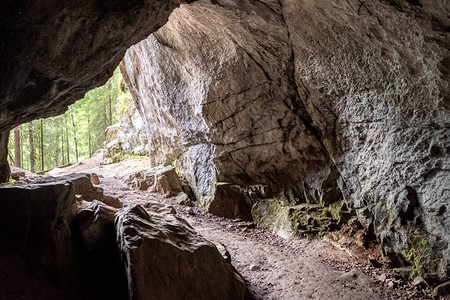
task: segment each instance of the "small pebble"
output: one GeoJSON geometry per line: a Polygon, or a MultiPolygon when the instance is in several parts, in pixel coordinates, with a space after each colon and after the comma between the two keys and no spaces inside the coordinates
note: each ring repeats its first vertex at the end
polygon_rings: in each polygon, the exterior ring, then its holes
{"type": "Polygon", "coordinates": [[[260,267],[255,265],[252,265],[249,267],[250,271],[259,271],[262,269],[260,267]]]}

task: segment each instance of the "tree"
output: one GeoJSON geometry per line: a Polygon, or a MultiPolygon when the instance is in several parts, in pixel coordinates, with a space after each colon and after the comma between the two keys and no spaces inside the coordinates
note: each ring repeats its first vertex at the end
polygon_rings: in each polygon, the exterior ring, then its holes
{"type": "Polygon", "coordinates": [[[21,161],[21,142],[20,125],[14,128],[14,150],[15,166],[19,168],[23,167],[22,166],[21,161]]]}
{"type": "Polygon", "coordinates": [[[98,149],[103,147],[105,139],[105,129],[118,121],[118,116],[131,101],[131,95],[124,90],[120,88],[121,75],[119,70],[116,70],[108,82],[103,86],[89,91],[84,98],[73,104],[63,115],[53,118],[42,119],[38,122],[34,121],[15,129],[8,139],[8,160],[10,164],[20,164],[22,168],[35,171],[47,169],[70,163],[72,159],[79,161],[91,157],[98,149]],[[125,104],[124,99],[128,99],[125,104]]]}
{"type": "Polygon", "coordinates": [[[64,126],[66,134],[66,148],[67,160],[67,164],[70,164],[70,155],[69,140],[67,124],[67,117],[65,113],[64,115],[64,126]]]}
{"type": "Polygon", "coordinates": [[[41,171],[45,170],[44,165],[44,144],[43,127],[43,121],[41,118],[40,123],[40,142],[41,166],[41,171]]]}
{"type": "Polygon", "coordinates": [[[76,161],[78,164],[78,157],[79,159],[78,152],[78,148],[77,141],[76,130],[74,116],[72,108],[72,106],[69,107],[72,120],[73,131],[73,135],[75,147],[76,161]]]}
{"type": "Polygon", "coordinates": [[[29,138],[30,156],[30,171],[34,173],[35,171],[35,153],[33,137],[33,121],[29,122],[29,138]]]}

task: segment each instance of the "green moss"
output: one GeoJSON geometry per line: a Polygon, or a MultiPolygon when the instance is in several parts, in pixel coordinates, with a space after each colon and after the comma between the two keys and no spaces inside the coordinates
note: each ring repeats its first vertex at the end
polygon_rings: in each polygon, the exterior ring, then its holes
{"type": "Polygon", "coordinates": [[[327,218],[331,218],[339,223],[340,223],[341,219],[342,211],[347,205],[347,201],[343,199],[343,200],[331,204],[327,207],[324,207],[321,214],[321,218],[323,219],[327,218]]]}
{"type": "Polygon", "coordinates": [[[409,243],[407,248],[403,251],[403,255],[412,266],[415,272],[420,276],[425,279],[428,277],[437,275],[438,271],[439,261],[438,259],[433,259],[433,251],[432,246],[427,237],[429,235],[426,233],[418,230],[414,230],[409,236],[409,243]]]}
{"type": "Polygon", "coordinates": [[[8,182],[10,183],[8,184],[12,184],[10,185],[17,183],[17,181],[11,177],[10,177],[8,182]]]}
{"type": "Polygon", "coordinates": [[[129,159],[134,159],[147,158],[147,156],[134,154],[126,153],[126,152],[122,150],[118,153],[115,153],[114,155],[109,158],[110,163],[116,163],[129,159]],[[118,158],[114,159],[114,156],[115,158],[117,154],[119,154],[118,158]]]}

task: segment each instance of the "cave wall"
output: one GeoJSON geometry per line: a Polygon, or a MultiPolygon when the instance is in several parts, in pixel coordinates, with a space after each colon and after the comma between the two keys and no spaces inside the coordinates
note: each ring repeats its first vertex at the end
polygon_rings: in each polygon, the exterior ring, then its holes
{"type": "Polygon", "coordinates": [[[450,133],[449,48],[449,3],[430,1],[384,1],[331,3],[327,0],[276,1],[198,1],[175,10],[166,25],[127,52],[122,68],[135,101],[146,122],[150,151],[158,162],[174,161],[205,204],[210,203],[216,182],[228,182],[245,188],[257,185],[267,186],[274,192],[292,195],[294,202],[332,202],[345,199],[356,213],[361,224],[374,233],[382,244],[385,256],[395,266],[411,264],[427,280],[449,278],[450,272],[449,172],[450,133]]]}

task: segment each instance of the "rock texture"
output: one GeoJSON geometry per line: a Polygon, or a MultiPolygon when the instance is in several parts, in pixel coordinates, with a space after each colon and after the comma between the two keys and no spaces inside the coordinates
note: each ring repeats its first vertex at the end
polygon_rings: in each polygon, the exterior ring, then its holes
{"type": "Polygon", "coordinates": [[[449,86],[450,38],[449,3],[423,0],[361,1],[352,0],[338,4],[323,0],[239,1],[197,1],[175,10],[164,27],[128,51],[121,69],[147,126],[150,152],[160,162],[175,161],[203,204],[209,204],[215,182],[228,182],[245,188],[257,184],[268,186],[273,194],[280,195],[292,205],[306,202],[329,205],[345,199],[366,229],[374,233],[383,246],[385,256],[394,265],[412,265],[418,274],[430,281],[450,278],[449,190],[450,174],[450,91],[449,86]]]}
{"type": "Polygon", "coordinates": [[[246,185],[253,183],[266,183],[277,189],[281,187],[293,187],[310,172],[329,162],[323,147],[312,130],[308,129],[302,119],[308,118],[296,92],[288,31],[281,16],[274,13],[269,7],[257,1],[255,13],[253,6],[246,3],[232,10],[209,4],[185,5],[173,13],[168,24],[154,35],[130,49],[127,53],[122,71],[131,85],[130,90],[135,99],[140,99],[137,104],[145,118],[149,134],[150,153],[159,162],[178,159],[181,171],[196,189],[197,197],[201,199],[210,194],[214,181],[246,185]]]}
{"type": "Polygon", "coordinates": [[[40,299],[55,299],[74,294],[73,284],[76,280],[75,272],[74,246],[71,234],[71,228],[76,210],[75,197],[71,184],[66,181],[59,181],[52,184],[31,185],[22,187],[0,188],[0,251],[1,255],[0,264],[0,295],[5,299],[23,299],[27,298],[40,299]]]}
{"type": "Polygon", "coordinates": [[[120,212],[116,221],[117,236],[123,258],[126,262],[126,267],[128,282],[129,299],[244,299],[245,285],[243,278],[227,263],[213,244],[207,241],[193,230],[185,221],[172,214],[162,215],[148,212],[140,205],[127,208],[120,212]]]}
{"type": "Polygon", "coordinates": [[[118,139],[120,143],[121,147],[125,152],[137,155],[148,155],[148,145],[147,134],[145,124],[138,110],[132,101],[131,101],[127,108],[123,112],[120,119],[120,129],[118,133],[118,139]]]}
{"type": "Polygon", "coordinates": [[[242,299],[246,289],[243,279],[221,255],[215,246],[200,236],[183,220],[175,215],[175,211],[156,202],[146,202],[145,209],[140,205],[124,208],[120,205],[115,208],[109,205],[110,197],[104,195],[101,189],[92,186],[87,174],[75,174],[58,178],[44,176],[27,185],[0,186],[0,299],[126,299],[128,295],[132,299],[242,299]]]}
{"type": "Polygon", "coordinates": [[[120,115],[120,122],[111,126],[106,129],[106,138],[104,145],[107,151],[107,156],[112,159],[117,154],[123,152],[134,155],[142,155],[144,156],[149,154],[148,149],[148,144],[146,128],[140,113],[132,101],[129,104],[120,115]]]}

